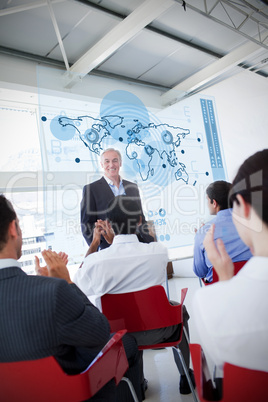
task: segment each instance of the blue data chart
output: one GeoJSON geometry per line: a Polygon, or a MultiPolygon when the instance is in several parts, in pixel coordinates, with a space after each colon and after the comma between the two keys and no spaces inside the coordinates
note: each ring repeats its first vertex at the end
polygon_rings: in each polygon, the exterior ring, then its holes
{"type": "Polygon", "coordinates": [[[203,118],[206,136],[208,149],[209,153],[211,167],[214,180],[225,180],[225,170],[224,172],[222,153],[220,147],[219,137],[218,132],[215,116],[213,102],[208,99],[200,99],[203,118]]]}

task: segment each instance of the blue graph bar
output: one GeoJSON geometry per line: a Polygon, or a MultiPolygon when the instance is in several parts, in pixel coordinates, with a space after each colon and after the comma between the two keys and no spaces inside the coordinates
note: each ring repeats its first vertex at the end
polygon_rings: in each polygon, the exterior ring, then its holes
{"type": "Polygon", "coordinates": [[[203,118],[206,136],[209,155],[212,172],[214,180],[225,180],[225,173],[223,164],[222,153],[220,147],[218,132],[216,123],[214,110],[213,103],[211,100],[204,99],[200,99],[203,118]]]}

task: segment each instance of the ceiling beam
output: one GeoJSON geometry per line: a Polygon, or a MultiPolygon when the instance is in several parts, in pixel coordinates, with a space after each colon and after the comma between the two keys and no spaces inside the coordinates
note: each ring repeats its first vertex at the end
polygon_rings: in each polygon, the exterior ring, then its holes
{"type": "MultiPolygon", "coordinates": [[[[43,1],[38,1],[34,3],[26,4],[18,6],[10,7],[0,10],[0,17],[20,12],[27,11],[37,8],[47,6],[47,1],[45,0],[41,0],[43,1]]],[[[53,3],[59,3],[67,0],[54,0],[50,2],[53,3]]]]}
{"type": "Polygon", "coordinates": [[[65,87],[70,88],[79,80],[99,65],[123,45],[138,33],[147,25],[175,4],[174,0],[146,0],[107,34],[96,44],[83,55],[80,59],[75,62],[67,73],[65,73],[65,87]]]}
{"type": "Polygon", "coordinates": [[[220,76],[224,74],[240,64],[241,62],[245,61],[255,53],[263,49],[257,44],[252,42],[249,42],[239,47],[222,58],[211,64],[180,83],[162,95],[162,104],[165,106],[175,103],[188,96],[192,92],[196,93],[201,90],[204,86],[213,81],[220,76]]]}

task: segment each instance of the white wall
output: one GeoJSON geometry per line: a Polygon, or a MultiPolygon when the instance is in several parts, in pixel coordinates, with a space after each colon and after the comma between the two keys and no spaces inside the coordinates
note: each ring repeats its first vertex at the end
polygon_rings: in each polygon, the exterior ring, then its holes
{"type": "Polygon", "coordinates": [[[247,71],[242,72],[202,92],[206,95],[214,96],[215,99],[225,158],[229,178],[230,182],[234,177],[238,168],[245,159],[257,151],[268,147],[268,79],[247,71]]]}

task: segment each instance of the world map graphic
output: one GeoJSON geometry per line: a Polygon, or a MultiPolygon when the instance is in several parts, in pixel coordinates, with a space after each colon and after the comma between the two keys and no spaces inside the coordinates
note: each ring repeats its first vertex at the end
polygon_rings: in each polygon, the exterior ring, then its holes
{"type": "MultiPolygon", "coordinates": [[[[112,137],[124,145],[124,151],[127,158],[135,163],[142,182],[153,178],[156,173],[156,169],[165,169],[168,167],[172,169],[175,180],[182,180],[188,184],[189,177],[184,163],[178,161],[177,152],[181,145],[182,140],[190,134],[190,130],[184,128],[172,126],[168,124],[160,124],[150,123],[146,125],[142,124],[138,119],[133,119],[133,125],[127,118],[117,115],[110,115],[101,117],[100,119],[87,115],[74,118],[70,118],[65,116],[57,117],[60,130],[55,130],[54,135],[62,140],[65,138],[69,138],[77,133],[80,139],[90,152],[100,155],[105,148],[103,144],[108,137],[112,137]]],[[[76,162],[79,163],[79,158],[76,158],[76,162]]]]}

